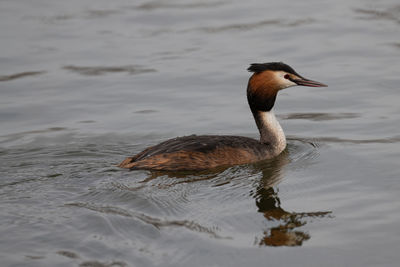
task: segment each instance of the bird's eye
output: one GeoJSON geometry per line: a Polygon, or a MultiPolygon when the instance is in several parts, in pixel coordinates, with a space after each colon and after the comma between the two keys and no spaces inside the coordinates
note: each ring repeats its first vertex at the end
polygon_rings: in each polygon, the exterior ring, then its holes
{"type": "Polygon", "coordinates": [[[286,79],[290,79],[290,78],[289,74],[285,74],[284,77],[286,79]]]}

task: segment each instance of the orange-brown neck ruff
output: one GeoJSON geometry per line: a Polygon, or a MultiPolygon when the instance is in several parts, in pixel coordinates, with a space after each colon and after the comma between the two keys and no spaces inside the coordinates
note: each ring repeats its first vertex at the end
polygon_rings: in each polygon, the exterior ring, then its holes
{"type": "Polygon", "coordinates": [[[278,92],[281,88],[281,86],[275,72],[270,70],[263,70],[265,71],[255,73],[250,77],[247,90],[247,96],[249,105],[252,112],[258,129],[260,133],[260,143],[269,144],[272,154],[279,154],[286,146],[286,141],[284,133],[280,125],[272,111],[278,92]]]}
{"type": "Polygon", "coordinates": [[[277,79],[276,79],[273,71],[266,70],[266,71],[255,73],[251,76],[248,83],[247,94],[248,103],[253,113],[257,111],[269,111],[273,108],[279,88],[277,79]]]}

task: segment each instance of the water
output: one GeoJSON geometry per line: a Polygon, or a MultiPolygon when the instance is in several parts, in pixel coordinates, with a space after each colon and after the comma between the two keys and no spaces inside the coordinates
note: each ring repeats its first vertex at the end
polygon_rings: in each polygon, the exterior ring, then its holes
{"type": "Polygon", "coordinates": [[[399,195],[400,117],[399,106],[400,6],[398,1],[302,1],[298,2],[249,0],[173,1],[5,1],[0,2],[0,211],[0,255],[3,266],[365,266],[398,266],[400,245],[400,199],[399,195]],[[306,77],[328,84],[327,88],[291,88],[280,93],[275,110],[288,137],[288,150],[275,160],[253,165],[236,166],[214,173],[171,174],[121,170],[114,166],[125,157],[166,139],[189,134],[234,134],[257,138],[257,130],[246,103],[245,90],[249,74],[245,70],[250,62],[285,61],[306,77]]]}

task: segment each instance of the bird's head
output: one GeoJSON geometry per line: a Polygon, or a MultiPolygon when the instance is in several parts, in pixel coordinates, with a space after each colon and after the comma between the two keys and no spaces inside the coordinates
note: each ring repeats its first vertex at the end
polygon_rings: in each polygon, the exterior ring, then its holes
{"type": "Polygon", "coordinates": [[[253,73],[249,80],[247,91],[247,93],[249,104],[252,110],[267,111],[271,110],[274,104],[278,92],[283,89],[297,85],[301,86],[318,87],[325,87],[325,84],[305,78],[300,75],[292,68],[288,65],[281,62],[272,62],[270,63],[254,63],[249,66],[248,71],[253,73]]]}

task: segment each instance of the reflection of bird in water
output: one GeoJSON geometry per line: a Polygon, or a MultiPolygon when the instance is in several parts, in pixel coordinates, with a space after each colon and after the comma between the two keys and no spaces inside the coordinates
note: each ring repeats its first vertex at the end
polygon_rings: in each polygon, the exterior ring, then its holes
{"type": "MultiPolygon", "coordinates": [[[[296,154],[296,147],[292,155],[293,144],[288,149],[273,159],[268,160],[255,163],[240,168],[244,177],[256,174],[262,174],[261,178],[254,187],[250,194],[255,200],[258,212],[262,213],[266,221],[267,229],[262,229],[262,237],[256,237],[255,245],[264,246],[301,246],[304,242],[311,238],[310,234],[304,231],[301,227],[306,225],[312,218],[322,218],[330,215],[331,211],[303,212],[289,212],[282,208],[277,186],[284,177],[283,173],[285,168],[292,160],[294,164],[301,162],[303,166],[308,164],[303,157],[308,160],[308,153],[301,153],[303,156],[299,158],[296,154]]],[[[166,188],[173,187],[180,184],[198,183],[196,182],[218,179],[222,177],[226,178],[222,183],[218,182],[218,187],[230,182],[230,177],[222,173],[224,168],[217,170],[215,169],[202,172],[152,172],[150,176],[140,182],[141,186],[134,188],[130,188],[131,191],[145,186],[150,181],[166,175],[171,178],[178,178],[176,179],[161,179],[160,183],[155,183],[151,185],[160,188],[166,188]]],[[[213,235],[218,236],[214,232],[213,235]]]]}
{"type": "Polygon", "coordinates": [[[289,66],[281,62],[259,64],[251,64],[248,70],[253,73],[249,80],[247,90],[247,97],[249,105],[260,133],[260,140],[239,136],[219,136],[215,135],[197,136],[188,136],[171,139],[149,148],[132,157],[126,158],[118,167],[133,169],[164,170],[168,171],[199,170],[209,169],[224,166],[252,163],[272,158],[280,154],[286,148],[286,137],[272,110],[279,90],[298,85],[303,86],[318,87],[327,86],[321,83],[307,79],[298,74],[289,66]]]}
{"type": "Polygon", "coordinates": [[[307,219],[309,218],[324,217],[332,212],[289,212],[284,210],[281,206],[280,200],[278,196],[278,190],[273,187],[279,183],[283,176],[282,173],[284,166],[289,162],[288,153],[283,153],[277,157],[262,168],[263,177],[255,191],[254,196],[256,200],[256,205],[258,208],[258,212],[261,212],[267,220],[272,222],[279,221],[279,225],[271,227],[263,232],[263,236],[261,239],[257,238],[257,245],[276,246],[301,246],[304,241],[310,239],[310,235],[307,233],[296,229],[307,224],[307,219]]]}

